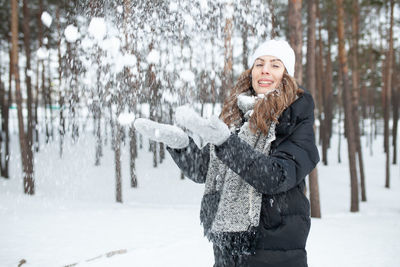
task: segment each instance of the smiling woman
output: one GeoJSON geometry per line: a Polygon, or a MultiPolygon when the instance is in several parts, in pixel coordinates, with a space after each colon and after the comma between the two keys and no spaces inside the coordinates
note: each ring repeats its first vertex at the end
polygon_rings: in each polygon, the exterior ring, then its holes
{"type": "Polygon", "coordinates": [[[187,177],[198,183],[205,183],[205,189],[201,205],[200,218],[204,228],[204,234],[213,244],[215,262],[214,267],[307,267],[307,257],[305,247],[310,227],[310,218],[309,203],[303,192],[305,185],[305,177],[316,165],[319,160],[318,150],[315,145],[313,128],[314,120],[314,103],[310,94],[299,88],[293,77],[295,60],[294,52],[286,41],[269,40],[258,47],[250,60],[252,67],[241,74],[229,97],[225,102],[220,116],[204,119],[188,106],[177,108],[175,116],[177,124],[192,135],[198,135],[207,145],[200,149],[188,135],[177,126],[165,125],[139,118],[135,123],[135,128],[141,133],[154,140],[165,143],[174,161],[187,177]]]}

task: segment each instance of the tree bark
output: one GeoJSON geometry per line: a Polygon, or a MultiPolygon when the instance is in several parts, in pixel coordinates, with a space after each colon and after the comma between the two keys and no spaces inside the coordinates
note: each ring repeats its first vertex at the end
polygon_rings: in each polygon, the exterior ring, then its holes
{"type": "MultiPolygon", "coordinates": [[[[30,37],[30,29],[29,25],[30,19],[30,13],[28,4],[28,0],[23,0],[23,13],[24,17],[23,21],[24,43],[26,62],[25,74],[27,93],[27,116],[28,114],[27,121],[27,136],[28,147],[31,151],[33,147],[33,127],[32,104],[32,94],[31,71],[31,60],[30,37]]],[[[32,155],[33,157],[33,152],[32,155]]]]}
{"type": "Polygon", "coordinates": [[[249,69],[248,62],[248,52],[247,43],[248,43],[247,39],[248,31],[248,26],[246,22],[242,29],[241,33],[242,41],[242,46],[243,50],[242,57],[242,63],[244,70],[245,70],[249,69]]]}
{"type": "Polygon", "coordinates": [[[393,18],[394,10],[394,0],[390,0],[390,19],[389,38],[388,43],[389,47],[387,52],[386,63],[386,74],[384,84],[385,95],[384,102],[384,127],[385,143],[384,141],[386,156],[386,172],[385,187],[390,189],[390,153],[389,138],[389,134],[390,104],[392,83],[393,69],[393,65],[392,67],[393,60],[392,60],[394,52],[393,51],[393,30],[394,16],[393,18]]]}
{"type": "Polygon", "coordinates": [[[326,153],[325,158],[323,155],[323,161],[326,166],[328,164],[327,155],[327,151],[330,146],[330,139],[332,135],[333,108],[333,79],[332,72],[333,74],[332,66],[331,53],[332,39],[333,31],[330,23],[329,22],[327,32],[328,30],[328,39],[326,59],[325,80],[325,92],[324,115],[324,125],[325,129],[323,139],[323,145],[326,153]]]}
{"type": "Polygon", "coordinates": [[[121,166],[121,127],[117,120],[115,121],[116,127],[116,132],[115,136],[116,138],[115,143],[115,147],[114,151],[115,155],[115,161],[116,181],[116,202],[122,203],[122,187],[121,166]]]}
{"type": "Polygon", "coordinates": [[[6,113],[6,109],[8,109],[8,99],[6,97],[6,92],[4,84],[2,80],[1,79],[1,72],[0,75],[0,94],[1,116],[1,122],[0,143],[0,176],[1,176],[5,178],[9,178],[7,173],[5,173],[6,167],[6,163],[5,159],[7,158],[7,154],[5,153],[3,155],[3,151],[5,152],[5,148],[7,140],[6,139],[6,134],[5,132],[6,128],[5,124],[6,118],[5,119],[6,113]]]}
{"type": "Polygon", "coordinates": [[[64,88],[62,86],[62,65],[61,44],[61,38],[62,36],[60,22],[60,8],[58,5],[56,12],[57,27],[58,37],[57,45],[58,59],[58,72],[59,78],[58,76],[59,84],[59,118],[59,133],[60,137],[59,142],[59,153],[61,159],[63,155],[63,147],[65,132],[64,104],[65,103],[64,98],[64,91],[63,93],[64,88]]]}
{"type": "MultiPolygon", "coordinates": [[[[0,175],[5,178],[9,179],[9,161],[10,157],[9,144],[9,112],[11,88],[10,87],[7,93],[4,83],[1,79],[1,73],[0,76],[0,93],[1,115],[1,131],[0,135],[1,135],[0,139],[1,139],[0,145],[1,155],[0,160],[1,162],[0,175]]],[[[11,74],[12,69],[10,69],[11,74]]]]}
{"type": "Polygon", "coordinates": [[[232,41],[233,23],[233,19],[231,18],[226,18],[224,32],[225,37],[224,38],[224,64],[222,80],[222,85],[220,89],[220,101],[222,104],[227,96],[227,92],[229,92],[233,86],[233,50],[232,41]]]}
{"type": "Polygon", "coordinates": [[[289,33],[289,42],[295,53],[296,62],[295,63],[295,77],[294,77],[299,84],[303,84],[302,73],[303,73],[302,68],[302,28],[301,14],[302,4],[302,0],[289,0],[288,7],[288,11],[289,33]]]}
{"type": "MultiPolygon", "coordinates": [[[[268,5],[270,17],[271,26],[271,30],[270,35],[271,35],[271,39],[273,39],[278,36],[276,29],[276,21],[274,7],[273,2],[272,0],[268,0],[268,5]]],[[[265,37],[267,36],[263,36],[263,39],[267,38],[265,37]]]]}
{"type": "Polygon", "coordinates": [[[136,188],[138,185],[135,165],[135,160],[137,156],[137,150],[136,145],[137,147],[136,137],[136,133],[134,127],[130,127],[129,129],[130,141],[130,155],[131,159],[130,160],[130,175],[131,187],[136,188]]]}
{"type": "Polygon", "coordinates": [[[314,0],[316,1],[316,15],[318,22],[318,26],[317,30],[318,34],[318,38],[316,41],[316,47],[317,47],[315,72],[316,74],[317,101],[319,113],[318,116],[320,122],[319,131],[320,132],[319,137],[319,144],[323,143],[322,144],[323,156],[323,161],[325,153],[325,160],[327,160],[326,156],[328,147],[325,139],[327,128],[326,126],[327,122],[325,115],[326,97],[326,91],[325,87],[326,83],[323,81],[326,81],[324,68],[323,55],[323,51],[322,28],[322,22],[318,0],[314,0]]]}
{"type": "MultiPolygon", "coordinates": [[[[397,162],[397,136],[398,130],[399,110],[399,88],[400,90],[399,82],[399,78],[395,75],[393,75],[392,79],[393,79],[392,83],[393,83],[392,90],[392,100],[393,120],[393,128],[392,132],[393,138],[392,136],[393,155],[392,164],[396,164],[397,162]]],[[[393,57],[393,68],[396,68],[396,73],[400,73],[395,61],[396,57],[394,55],[393,57]]]]}
{"type": "Polygon", "coordinates": [[[352,93],[352,110],[354,118],[355,135],[356,146],[359,166],[361,187],[361,201],[367,201],[366,190],[365,178],[363,162],[363,156],[361,142],[361,138],[359,122],[359,110],[358,112],[359,100],[360,85],[359,78],[358,50],[359,28],[359,9],[358,0],[353,0],[352,19],[352,86],[353,84],[352,93]]]}
{"type": "Polygon", "coordinates": [[[33,165],[32,155],[32,151],[33,150],[29,149],[28,142],[25,132],[23,117],[22,102],[22,95],[21,93],[20,82],[18,60],[18,0],[11,0],[12,13],[11,26],[12,52],[12,74],[14,78],[15,82],[15,89],[17,109],[18,123],[20,146],[21,156],[24,175],[24,192],[27,194],[33,195],[35,191],[34,190],[33,165]]]}
{"type": "Polygon", "coordinates": [[[351,189],[351,204],[350,211],[355,212],[359,211],[358,184],[357,178],[356,163],[355,152],[356,154],[356,142],[354,138],[355,132],[352,113],[350,88],[348,84],[348,74],[347,57],[345,49],[344,24],[344,13],[343,0],[336,0],[337,8],[337,13],[338,21],[337,27],[339,46],[339,56],[340,68],[342,79],[344,95],[345,122],[346,126],[346,132],[348,148],[349,165],[350,169],[351,189]]]}
{"type": "MultiPolygon", "coordinates": [[[[316,77],[315,70],[316,66],[315,61],[316,57],[315,54],[315,50],[316,44],[315,35],[316,5],[315,0],[310,0],[308,3],[308,16],[307,51],[307,64],[306,75],[307,73],[306,82],[307,86],[311,93],[314,99],[316,99],[316,77]]],[[[315,169],[309,175],[310,198],[311,210],[311,216],[317,218],[321,218],[321,215],[319,199],[318,177],[318,173],[316,169],[315,169]]]]}

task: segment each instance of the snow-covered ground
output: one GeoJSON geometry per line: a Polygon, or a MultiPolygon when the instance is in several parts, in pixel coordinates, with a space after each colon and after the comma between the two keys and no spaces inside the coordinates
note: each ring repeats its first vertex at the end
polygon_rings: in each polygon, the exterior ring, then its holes
{"type": "MultiPolygon", "coordinates": [[[[73,145],[67,141],[63,160],[58,157],[58,142],[43,146],[36,158],[36,195],[28,196],[23,194],[19,150],[17,144],[17,134],[12,135],[11,179],[0,179],[0,266],[17,266],[22,259],[27,262],[21,266],[53,267],[70,265],[81,266],[129,266],[148,267],[152,266],[197,267],[213,266],[212,247],[203,236],[199,218],[199,210],[203,187],[188,180],[180,180],[180,173],[167,153],[165,162],[156,168],[152,168],[152,159],[145,141],[136,163],[139,187],[131,190],[129,179],[128,146],[124,147],[122,156],[123,164],[123,204],[115,203],[114,156],[109,145],[104,147],[104,155],[101,160],[101,166],[94,166],[95,145],[93,136],[88,134],[73,145]]],[[[312,225],[307,247],[310,267],[400,267],[400,180],[399,165],[391,166],[391,189],[384,189],[384,155],[382,151],[382,144],[379,140],[374,143],[374,156],[364,154],[368,202],[360,205],[360,213],[350,213],[350,181],[346,163],[337,164],[337,139],[335,136],[330,153],[329,166],[318,164],[322,219],[312,219],[312,225]]],[[[342,143],[342,160],[347,163],[346,143],[342,143]]]]}

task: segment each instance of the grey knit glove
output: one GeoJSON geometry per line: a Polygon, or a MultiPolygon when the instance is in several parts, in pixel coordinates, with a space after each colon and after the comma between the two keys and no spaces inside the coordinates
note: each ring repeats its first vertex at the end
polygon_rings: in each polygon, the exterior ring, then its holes
{"type": "Polygon", "coordinates": [[[179,149],[186,147],[189,143],[189,139],[187,134],[180,128],[176,126],[165,124],[155,122],[151,120],[142,118],[138,118],[134,123],[135,129],[144,136],[154,141],[161,142],[168,146],[172,148],[179,149]]]}
{"type": "Polygon", "coordinates": [[[187,106],[181,106],[176,109],[175,116],[176,121],[179,126],[187,129],[193,133],[201,137],[206,143],[210,143],[216,145],[220,145],[228,139],[230,135],[230,131],[227,125],[216,116],[213,116],[208,119],[202,117],[192,109],[187,106]]]}

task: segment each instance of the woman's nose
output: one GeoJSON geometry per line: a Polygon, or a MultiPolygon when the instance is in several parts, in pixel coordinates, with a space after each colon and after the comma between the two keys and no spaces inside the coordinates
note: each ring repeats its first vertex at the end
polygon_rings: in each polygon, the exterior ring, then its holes
{"type": "Polygon", "coordinates": [[[269,66],[266,65],[268,64],[265,64],[262,69],[262,74],[268,74],[269,72],[269,66]]]}

